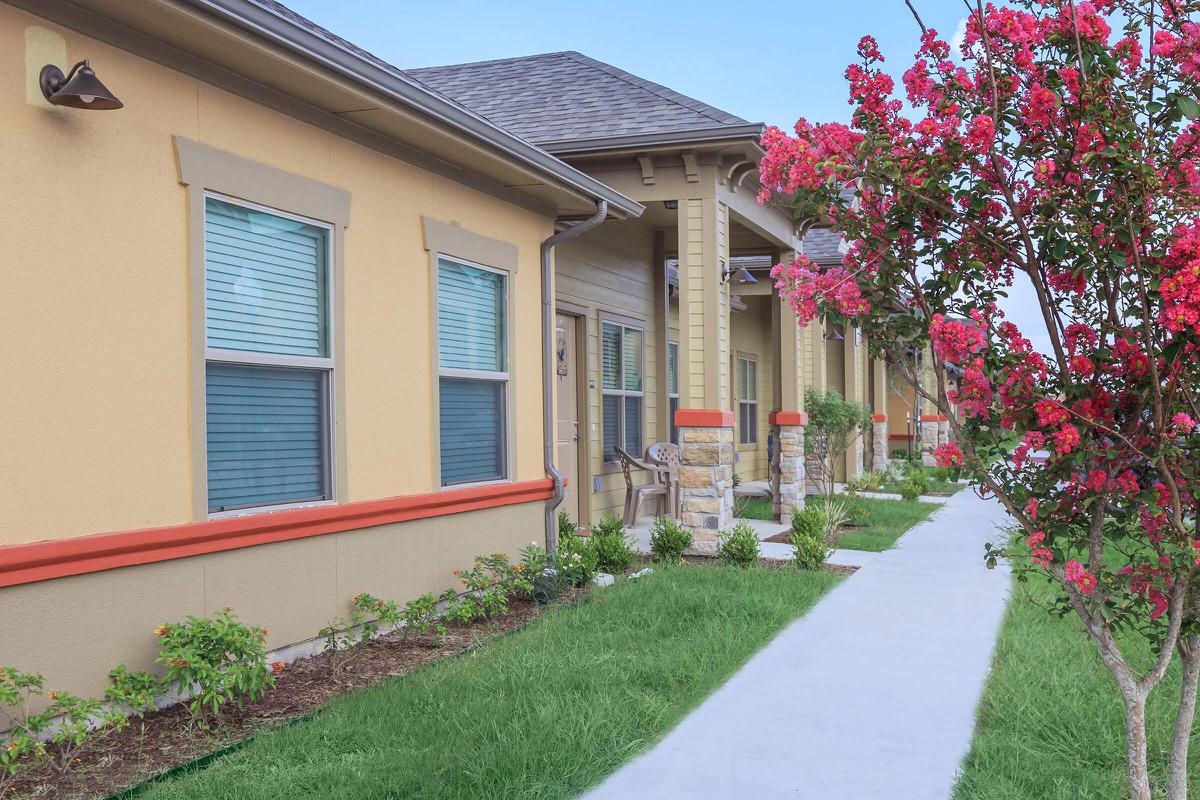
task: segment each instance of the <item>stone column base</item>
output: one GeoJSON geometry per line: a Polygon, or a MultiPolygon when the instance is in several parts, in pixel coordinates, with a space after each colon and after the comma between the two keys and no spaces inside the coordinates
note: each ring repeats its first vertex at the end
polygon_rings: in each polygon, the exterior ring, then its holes
{"type": "Polygon", "coordinates": [[[680,487],[683,525],[700,530],[724,530],[733,524],[734,415],[732,411],[716,410],[679,409],[676,414],[682,458],[680,470],[680,487]]]}
{"type": "Polygon", "coordinates": [[[806,477],[804,447],[804,433],[808,415],[803,412],[779,411],[770,414],[769,419],[775,443],[775,451],[772,455],[771,471],[774,501],[774,514],[783,521],[794,507],[804,507],[806,491],[806,477]]]}
{"type": "Polygon", "coordinates": [[[889,461],[888,446],[888,423],[886,414],[874,414],[872,418],[872,443],[871,466],[872,470],[880,470],[885,469],[889,461]]]}
{"type": "Polygon", "coordinates": [[[940,417],[936,415],[923,415],[921,419],[920,438],[921,461],[924,466],[937,466],[933,453],[939,443],[938,438],[940,417]]]}

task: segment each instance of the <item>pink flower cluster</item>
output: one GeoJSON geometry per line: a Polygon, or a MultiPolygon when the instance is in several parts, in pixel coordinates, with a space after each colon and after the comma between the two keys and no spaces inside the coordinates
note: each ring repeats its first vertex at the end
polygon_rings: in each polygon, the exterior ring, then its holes
{"type": "Polygon", "coordinates": [[[1150,49],[1153,55],[1176,62],[1182,74],[1194,78],[1200,77],[1200,27],[1191,21],[1182,23],[1181,28],[1182,36],[1177,36],[1165,30],[1156,31],[1153,44],[1150,49]]]}
{"type": "Polygon", "coordinates": [[[1045,538],[1045,532],[1040,530],[1026,538],[1026,543],[1030,550],[1031,557],[1034,564],[1040,566],[1049,566],[1053,560],[1053,553],[1043,545],[1045,538]]]}
{"type": "Polygon", "coordinates": [[[1090,596],[1094,590],[1097,584],[1097,580],[1094,574],[1087,570],[1082,564],[1077,561],[1071,560],[1065,566],[1065,580],[1069,583],[1074,584],[1080,593],[1090,596]]]}
{"type": "MultiPolygon", "coordinates": [[[[1165,589],[1169,589],[1171,582],[1168,570],[1161,566],[1144,563],[1135,567],[1127,566],[1120,569],[1116,574],[1128,577],[1130,582],[1130,592],[1145,597],[1151,605],[1150,619],[1155,620],[1168,610],[1169,604],[1165,589]]],[[[1169,560],[1161,557],[1159,564],[1168,564],[1169,560]]]]}
{"type": "Polygon", "coordinates": [[[1188,330],[1200,335],[1200,220],[1187,225],[1179,225],[1173,232],[1174,239],[1164,263],[1165,268],[1174,271],[1162,280],[1160,288],[1163,304],[1159,319],[1167,329],[1177,333],[1188,330]]]}
{"type": "Polygon", "coordinates": [[[849,317],[864,315],[870,311],[869,304],[862,296],[860,288],[852,273],[843,267],[821,267],[806,256],[798,256],[791,264],[777,264],[772,270],[771,275],[776,281],[776,287],[788,300],[801,325],[805,325],[820,314],[822,302],[829,308],[849,317]]]}
{"type": "Polygon", "coordinates": [[[940,467],[958,467],[962,466],[964,458],[962,451],[956,443],[952,442],[948,442],[937,446],[933,451],[936,464],[940,467]]]}
{"type": "Polygon", "coordinates": [[[944,360],[959,364],[965,363],[972,356],[985,348],[986,342],[983,330],[974,323],[956,320],[948,320],[941,314],[933,314],[929,330],[933,351],[944,360]]]}

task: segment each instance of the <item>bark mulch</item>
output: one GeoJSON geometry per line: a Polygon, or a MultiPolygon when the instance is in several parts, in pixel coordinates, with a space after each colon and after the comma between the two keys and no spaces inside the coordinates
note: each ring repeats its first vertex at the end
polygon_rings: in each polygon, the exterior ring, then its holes
{"type": "MultiPolygon", "coordinates": [[[[86,800],[109,797],[165,771],[228,748],[265,729],[287,723],[327,705],[332,699],[458,654],[474,646],[528,625],[548,608],[526,600],[510,598],[507,613],[466,625],[450,625],[447,635],[438,640],[432,634],[405,636],[398,630],[339,654],[335,663],[333,655],[325,653],[295,661],[276,676],[276,685],[258,702],[224,712],[221,724],[209,731],[197,726],[184,706],[174,705],[133,719],[126,729],[97,738],[66,771],[60,772],[45,763],[26,769],[3,799],[86,800]]],[[[573,590],[562,595],[558,602],[576,602],[586,590],[573,590]]]]}

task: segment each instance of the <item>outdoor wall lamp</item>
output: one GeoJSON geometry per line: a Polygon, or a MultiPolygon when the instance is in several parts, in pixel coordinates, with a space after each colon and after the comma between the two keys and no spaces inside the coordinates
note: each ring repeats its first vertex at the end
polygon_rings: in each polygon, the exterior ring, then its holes
{"type": "Polygon", "coordinates": [[[90,110],[115,110],[123,107],[123,103],[110,92],[98,78],[91,68],[88,60],[83,60],[74,65],[66,76],[58,66],[50,64],[43,66],[39,76],[39,83],[44,96],[51,105],[90,110]]]}
{"type": "Polygon", "coordinates": [[[740,267],[731,271],[729,267],[723,263],[722,266],[722,272],[723,282],[728,283],[744,285],[756,284],[759,281],[744,267],[740,267]]]}

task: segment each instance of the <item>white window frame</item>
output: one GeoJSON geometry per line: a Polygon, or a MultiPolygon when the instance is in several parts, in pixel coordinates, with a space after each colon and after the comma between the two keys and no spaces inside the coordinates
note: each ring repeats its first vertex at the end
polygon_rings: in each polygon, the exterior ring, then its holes
{"type": "Polygon", "coordinates": [[[447,484],[442,482],[441,467],[441,447],[440,426],[435,433],[435,456],[437,467],[435,478],[440,491],[508,483],[512,481],[511,425],[512,391],[511,373],[512,359],[512,315],[510,287],[512,276],[508,270],[500,269],[441,252],[433,252],[434,272],[432,277],[434,300],[432,311],[434,334],[432,349],[437,371],[434,412],[435,423],[440,425],[440,383],[442,378],[476,380],[503,384],[501,399],[500,451],[502,462],[501,476],[496,478],[447,484]],[[505,371],[474,370],[442,367],[440,360],[440,300],[439,285],[440,267],[442,260],[499,275],[503,278],[503,295],[501,305],[504,315],[504,334],[503,351],[505,371]]]}
{"type": "MultiPolygon", "coordinates": [[[[619,463],[619,458],[609,459],[604,455],[604,428],[606,421],[603,415],[603,396],[613,396],[620,397],[621,401],[618,405],[618,446],[627,450],[625,398],[632,397],[640,399],[642,427],[640,433],[640,444],[645,447],[645,427],[646,405],[645,398],[646,376],[645,366],[646,352],[646,332],[644,326],[625,319],[601,317],[600,322],[599,351],[600,373],[600,382],[602,401],[600,406],[601,418],[601,455],[603,463],[610,464],[619,463]],[[619,346],[619,377],[622,389],[605,389],[603,354],[604,328],[607,325],[620,329],[619,346]],[[624,389],[624,354],[625,336],[627,330],[637,330],[641,336],[639,367],[642,389],[637,391],[624,389]]],[[[642,458],[642,453],[629,453],[635,458],[642,458]]]]}
{"type": "Polygon", "coordinates": [[[679,388],[679,349],[677,341],[668,340],[668,365],[672,349],[675,354],[675,385],[673,389],[670,384],[670,378],[669,371],[667,384],[668,394],[668,437],[671,443],[679,445],[679,430],[675,422],[674,413],[678,410],[680,397],[679,388]]]}
{"type": "MultiPolygon", "coordinates": [[[[207,343],[207,256],[203,265],[205,292],[201,302],[204,313],[204,370],[210,363],[302,369],[322,373],[321,394],[324,431],[321,444],[324,473],[322,477],[324,498],[254,506],[207,512],[208,519],[235,517],[289,509],[331,505],[338,503],[335,456],[336,450],[333,444],[336,402],[334,373],[335,369],[333,332],[336,325],[332,286],[333,282],[335,226],[329,223],[227,195],[216,191],[203,190],[200,201],[206,203],[202,215],[205,227],[200,233],[201,241],[207,243],[207,199],[211,198],[220,202],[325,229],[324,290],[323,294],[324,318],[321,333],[327,356],[319,357],[280,354],[209,347],[207,343]]],[[[205,423],[207,431],[207,409],[205,409],[205,423]]]]}
{"type": "Polygon", "coordinates": [[[738,444],[743,445],[755,445],[759,444],[758,431],[758,358],[751,354],[744,354],[738,353],[736,361],[736,380],[738,388],[738,444]],[[748,381],[748,387],[752,390],[754,395],[753,399],[742,397],[741,381],[743,361],[753,366],[754,380],[752,384],[748,381]],[[752,407],[754,419],[754,426],[741,425],[743,417],[743,407],[752,407]],[[749,426],[752,430],[747,430],[749,426]]]}

